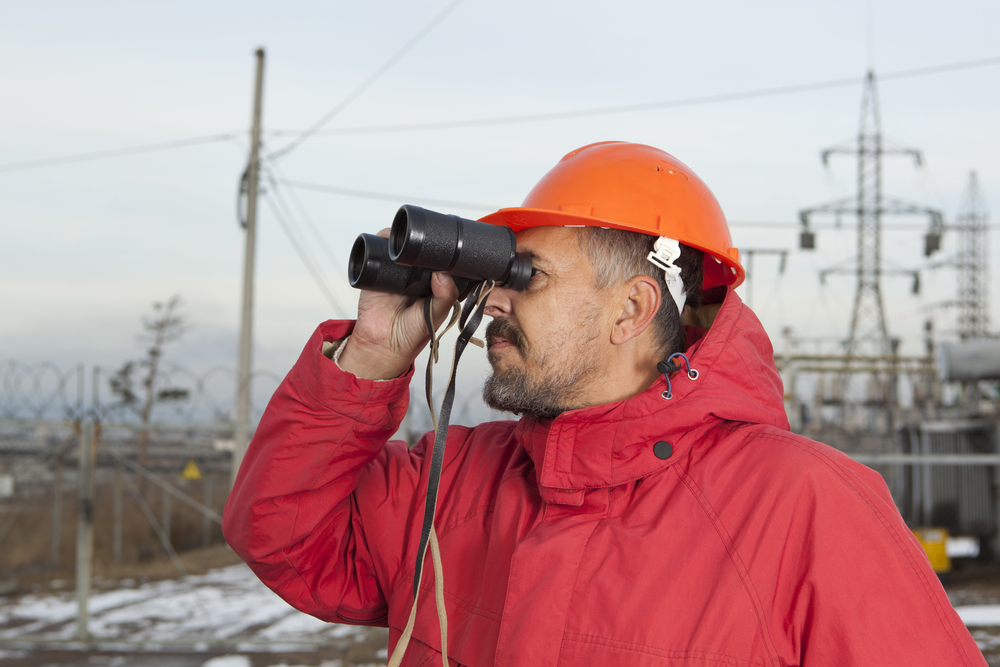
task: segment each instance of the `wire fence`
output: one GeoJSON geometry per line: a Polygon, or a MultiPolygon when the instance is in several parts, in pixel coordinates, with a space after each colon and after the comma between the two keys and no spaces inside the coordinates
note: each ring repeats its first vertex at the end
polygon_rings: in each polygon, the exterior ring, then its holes
{"type": "MultiPolygon", "coordinates": [[[[77,365],[63,368],[52,362],[24,363],[10,360],[0,364],[0,595],[50,590],[59,606],[58,614],[37,614],[28,605],[13,611],[16,623],[0,623],[0,647],[40,648],[113,642],[134,651],[165,634],[182,651],[208,644],[216,650],[271,650],[275,642],[298,651],[325,651],[338,660],[346,630],[323,623],[310,628],[299,616],[239,569],[226,568],[236,557],[225,547],[220,523],[231,479],[236,373],[230,368],[212,368],[200,373],[176,364],[159,369],[151,393],[172,392],[183,399],[156,403],[147,419],[112,390],[115,373],[104,367],[77,365]],[[117,615],[104,609],[106,599],[127,594],[140,598],[155,589],[169,607],[183,599],[184,612],[148,609],[139,601],[117,615]],[[221,605],[215,598],[240,599],[257,610],[253,622],[226,617],[231,605],[221,605]]],[[[413,443],[432,426],[423,391],[423,377],[417,377],[411,388],[410,409],[396,437],[413,443]]],[[[488,409],[471,383],[460,383],[452,423],[470,425],[506,416],[488,409]]],[[[257,371],[251,378],[252,422],[256,422],[281,379],[276,373],[257,371]]],[[[351,637],[354,646],[384,646],[385,638],[361,628],[351,637]]],[[[439,409],[443,387],[433,401],[439,409]]]]}
{"type": "MultiPolygon", "coordinates": [[[[131,424],[141,422],[141,411],[114,395],[111,382],[115,372],[105,367],[92,366],[89,373],[83,363],[63,369],[51,361],[31,363],[9,360],[0,364],[0,420],[73,421],[88,417],[104,422],[131,424]]],[[[152,390],[155,397],[165,389],[181,390],[182,400],[154,400],[150,421],[205,423],[231,422],[237,391],[236,369],[220,366],[198,371],[176,364],[168,364],[158,370],[152,390]]],[[[253,421],[258,420],[268,400],[281,381],[281,376],[266,370],[256,370],[250,377],[251,412],[253,421]]]]}
{"type": "MultiPolygon", "coordinates": [[[[84,419],[92,419],[106,424],[135,425],[142,422],[141,410],[123,401],[113,393],[111,381],[115,372],[107,367],[78,365],[61,367],[50,361],[30,363],[9,360],[0,364],[0,420],[11,422],[72,422],[84,419]]],[[[160,369],[156,376],[154,395],[165,389],[182,390],[182,400],[155,401],[148,421],[152,423],[225,427],[233,424],[233,414],[237,391],[236,369],[220,366],[198,371],[175,363],[160,369]]],[[[481,399],[479,388],[460,381],[453,408],[452,423],[470,426],[512,416],[489,409],[481,399]]],[[[424,398],[422,373],[417,375],[411,387],[409,416],[402,427],[410,433],[403,435],[412,440],[432,429],[432,420],[424,398]]],[[[279,374],[266,370],[257,370],[250,377],[251,421],[256,424],[282,378],[279,374]]],[[[444,386],[435,391],[435,407],[439,408],[444,386]]]]}

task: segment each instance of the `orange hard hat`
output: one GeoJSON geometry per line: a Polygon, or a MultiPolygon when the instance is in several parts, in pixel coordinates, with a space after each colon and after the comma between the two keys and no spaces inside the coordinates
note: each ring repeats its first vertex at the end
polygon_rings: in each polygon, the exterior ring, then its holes
{"type": "Polygon", "coordinates": [[[548,226],[592,226],[628,230],[656,236],[666,236],[703,251],[716,261],[704,261],[704,288],[722,285],[738,286],[744,281],[745,272],[739,260],[739,251],[733,246],[725,216],[711,191],[688,167],[666,152],[644,145],[613,141],[590,144],[569,153],[536,184],[520,207],[503,209],[481,218],[482,222],[506,226],[516,232],[529,227],[548,226]]]}

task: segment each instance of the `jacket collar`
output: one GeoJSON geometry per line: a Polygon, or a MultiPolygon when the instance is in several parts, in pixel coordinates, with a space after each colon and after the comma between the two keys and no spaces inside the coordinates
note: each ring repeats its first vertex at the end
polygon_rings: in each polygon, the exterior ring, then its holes
{"type": "Polygon", "coordinates": [[[774,364],[771,344],[759,321],[730,288],[708,333],[686,350],[692,367],[700,372],[697,380],[690,380],[683,371],[671,376],[672,399],[661,397],[667,385],[662,375],[649,389],[627,400],[565,412],[553,420],[523,416],[515,430],[515,437],[535,463],[540,490],[546,502],[580,506],[586,490],[620,485],[656,473],[687,457],[692,445],[722,420],[769,424],[787,430],[782,384],[774,364]],[[659,458],[654,452],[655,443],[666,440],[672,451],[668,458],[659,458]]]}

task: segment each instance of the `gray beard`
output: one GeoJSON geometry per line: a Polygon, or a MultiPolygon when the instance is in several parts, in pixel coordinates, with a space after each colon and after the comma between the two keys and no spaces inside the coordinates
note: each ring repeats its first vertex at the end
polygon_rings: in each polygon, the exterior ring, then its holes
{"type": "MultiPolygon", "coordinates": [[[[483,390],[483,401],[493,409],[519,415],[530,414],[540,418],[554,418],[563,412],[585,406],[577,403],[579,392],[578,383],[592,374],[596,365],[592,358],[580,359],[577,366],[571,369],[564,369],[558,374],[547,373],[540,381],[532,381],[522,368],[511,368],[499,372],[495,370],[486,380],[483,390]]],[[[545,368],[546,364],[542,363],[540,367],[545,368]]]]}

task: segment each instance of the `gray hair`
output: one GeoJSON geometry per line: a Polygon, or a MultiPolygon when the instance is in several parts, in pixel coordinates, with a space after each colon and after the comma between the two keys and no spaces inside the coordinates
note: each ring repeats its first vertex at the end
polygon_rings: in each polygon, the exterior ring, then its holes
{"type": "MultiPolygon", "coordinates": [[[[669,292],[664,277],[663,271],[647,260],[647,256],[652,250],[657,237],[632,231],[586,227],[578,238],[582,249],[588,256],[594,268],[594,282],[597,289],[607,289],[641,275],[653,277],[659,286],[661,293],[661,303],[652,323],[654,338],[659,344],[664,358],[675,352],[684,351],[684,334],[677,306],[669,292]]],[[[696,309],[701,306],[703,251],[681,244],[681,253],[675,263],[680,269],[686,292],[686,304],[696,309]]]]}

